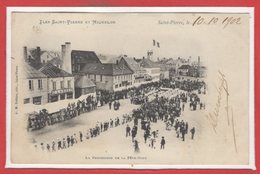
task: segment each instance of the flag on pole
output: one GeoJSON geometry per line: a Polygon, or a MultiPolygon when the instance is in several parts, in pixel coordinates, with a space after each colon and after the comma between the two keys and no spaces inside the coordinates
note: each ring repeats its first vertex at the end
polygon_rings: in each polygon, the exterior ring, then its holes
{"type": "Polygon", "coordinates": [[[156,46],[156,42],[157,41],[153,40],[153,46],[156,46]]]}

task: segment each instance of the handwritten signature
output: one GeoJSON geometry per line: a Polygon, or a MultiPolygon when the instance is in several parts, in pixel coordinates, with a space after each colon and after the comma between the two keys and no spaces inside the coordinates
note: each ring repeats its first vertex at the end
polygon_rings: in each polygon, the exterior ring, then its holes
{"type": "Polygon", "coordinates": [[[233,110],[232,106],[229,106],[229,98],[230,96],[228,87],[228,83],[224,74],[220,71],[218,71],[219,76],[219,80],[220,82],[218,88],[217,86],[217,91],[218,95],[213,112],[207,114],[207,117],[215,133],[217,133],[217,129],[219,118],[219,116],[220,110],[222,106],[223,94],[225,98],[225,105],[224,105],[226,116],[227,121],[227,125],[232,128],[233,141],[235,150],[237,152],[236,134],[235,129],[234,123],[233,110]],[[230,112],[231,110],[231,114],[230,116],[230,112]],[[231,124],[229,123],[231,122],[231,124]],[[230,120],[231,118],[231,121],[230,120]]]}

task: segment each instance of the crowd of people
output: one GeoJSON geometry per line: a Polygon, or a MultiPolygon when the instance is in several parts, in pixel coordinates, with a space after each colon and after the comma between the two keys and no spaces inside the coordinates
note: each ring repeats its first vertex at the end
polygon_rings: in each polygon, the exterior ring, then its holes
{"type": "MultiPolygon", "coordinates": [[[[135,152],[140,152],[139,142],[136,138],[138,130],[138,120],[141,120],[141,128],[143,132],[144,143],[150,145],[148,146],[154,149],[156,142],[160,142],[160,150],[165,148],[166,141],[164,136],[161,137],[161,140],[159,140],[159,130],[153,130],[152,125],[157,123],[158,120],[164,122],[168,131],[174,130],[176,137],[182,139],[180,140],[185,141],[185,135],[190,134],[190,139],[194,139],[195,132],[195,127],[189,128],[189,123],[182,120],[179,122],[179,118],[182,112],[184,112],[186,103],[190,102],[190,110],[196,110],[199,104],[200,109],[205,109],[205,104],[201,102],[200,97],[193,91],[198,89],[198,93],[201,93],[201,87],[205,88],[205,82],[192,82],[192,83],[184,81],[184,84],[176,83],[185,89],[175,95],[169,95],[168,97],[164,96],[159,96],[160,90],[155,93],[155,99],[149,102],[145,102],[141,103],[141,107],[133,111],[133,115],[134,125],[132,129],[127,124],[126,131],[126,137],[131,136],[135,152]]],[[[175,89],[175,86],[169,86],[169,82],[165,81],[160,85],[163,87],[169,87],[175,89]]]]}
{"type": "Polygon", "coordinates": [[[88,96],[87,98],[82,100],[78,100],[77,102],[69,103],[67,107],[63,108],[58,111],[53,113],[49,113],[47,109],[43,109],[38,112],[40,113],[34,112],[36,113],[29,114],[28,120],[28,124],[27,128],[29,132],[30,131],[38,130],[45,127],[46,126],[50,126],[55,124],[58,123],[69,120],[84,113],[93,111],[93,110],[97,109],[97,103],[96,99],[92,96],[88,96]]]}
{"type": "Polygon", "coordinates": [[[152,82],[148,84],[143,84],[140,86],[127,89],[121,91],[111,92],[103,90],[101,90],[97,91],[97,93],[96,98],[92,96],[88,96],[87,98],[82,100],[78,100],[77,102],[69,103],[67,107],[63,108],[58,111],[53,113],[49,113],[47,109],[43,109],[38,112],[29,113],[28,116],[27,130],[29,131],[33,131],[41,129],[47,126],[50,126],[55,124],[58,123],[69,120],[84,113],[97,109],[98,106],[101,107],[107,104],[109,105],[109,109],[119,110],[120,108],[120,104],[119,100],[122,99],[127,99],[129,95],[131,97],[146,93],[150,91],[160,84],[157,82],[152,82]]]}
{"type": "Polygon", "coordinates": [[[57,139],[50,142],[36,142],[34,145],[36,151],[41,150],[41,151],[52,152],[60,151],[61,150],[70,148],[79,143],[97,137],[102,133],[107,131],[110,129],[117,127],[121,125],[124,125],[132,121],[132,116],[128,114],[124,114],[122,118],[117,117],[117,118],[112,119],[102,122],[97,122],[95,126],[84,131],[80,131],[76,133],[58,138],[57,139]]]}
{"type": "MultiPolygon", "coordinates": [[[[159,82],[153,82],[149,84],[142,85],[137,88],[132,88],[119,92],[114,92],[114,93],[103,91],[98,94],[96,99],[91,97],[84,100],[69,104],[67,108],[60,110],[65,114],[59,114],[54,120],[51,115],[45,110],[39,113],[41,114],[39,124],[50,125],[73,118],[83,113],[92,111],[97,108],[99,102],[101,107],[102,106],[108,103],[109,109],[119,110],[120,106],[119,99],[124,99],[130,97],[131,104],[137,104],[141,106],[137,109],[133,110],[132,114],[125,115],[121,118],[118,117],[107,121],[97,122],[95,126],[84,131],[80,131],[57,139],[47,143],[45,142],[35,143],[35,148],[50,152],[56,151],[69,148],[80,142],[99,136],[101,133],[106,131],[111,128],[126,124],[126,137],[131,137],[135,152],[140,152],[139,142],[136,137],[138,133],[138,127],[139,121],[143,133],[144,143],[153,149],[155,148],[155,143],[160,141],[160,149],[164,149],[166,144],[166,137],[160,134],[159,130],[153,129],[153,125],[160,121],[165,123],[165,128],[166,130],[175,132],[175,136],[185,142],[185,136],[190,133],[191,139],[194,139],[195,133],[195,127],[189,128],[189,123],[180,118],[185,109],[185,106],[188,102],[190,106],[190,110],[196,110],[198,106],[201,109],[205,109],[205,104],[201,102],[200,97],[193,91],[198,90],[198,93],[206,94],[206,84],[202,81],[191,81],[189,80],[177,81],[164,80],[159,82]],[[165,92],[162,88],[180,89],[179,93],[172,94],[168,96],[164,96],[165,92]],[[133,121],[133,127],[131,128],[128,124],[133,121]],[[135,101],[136,98],[141,99],[139,103],[135,101]]],[[[29,128],[33,126],[35,120],[29,120],[29,128]]]]}

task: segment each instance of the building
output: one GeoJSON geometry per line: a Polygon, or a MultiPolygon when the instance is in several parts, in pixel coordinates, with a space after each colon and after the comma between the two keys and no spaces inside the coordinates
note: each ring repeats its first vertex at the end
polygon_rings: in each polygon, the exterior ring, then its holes
{"type": "Polygon", "coordinates": [[[46,75],[48,80],[47,84],[48,94],[48,102],[55,102],[61,100],[74,98],[74,79],[73,75],[57,67],[50,63],[45,63],[39,70],[39,71],[46,75]]]}
{"type": "Polygon", "coordinates": [[[98,57],[94,51],[88,51],[76,50],[72,50],[71,53],[71,62],[72,72],[73,74],[76,73],[80,72],[85,66],[85,65],[95,63],[101,63],[98,57]]]}
{"type": "Polygon", "coordinates": [[[60,56],[58,52],[50,51],[41,51],[41,53],[40,57],[41,63],[44,63],[42,64],[50,62],[54,59],[54,60],[59,59],[60,61],[60,56]]]}
{"type": "Polygon", "coordinates": [[[94,94],[95,94],[96,90],[96,86],[91,80],[86,77],[88,76],[81,76],[76,79],[78,80],[75,80],[75,98],[78,98],[83,95],[94,94]]]}
{"type": "Polygon", "coordinates": [[[135,61],[135,58],[131,58],[126,56],[124,56],[119,60],[119,64],[123,65],[124,64],[130,68],[134,73],[132,76],[133,79],[132,80],[133,84],[137,84],[145,81],[146,70],[142,67],[141,68],[140,64],[135,61]]]}
{"type": "Polygon", "coordinates": [[[190,74],[191,66],[189,65],[183,65],[179,67],[178,70],[178,75],[183,76],[189,76],[190,74]]]}
{"type": "Polygon", "coordinates": [[[117,64],[110,63],[106,64],[98,63],[93,63],[91,64],[86,64],[82,70],[80,71],[81,75],[85,75],[94,82],[98,90],[118,91],[119,90],[125,89],[133,84],[132,78],[133,72],[126,64],[121,64],[117,63],[117,64]]]}
{"type": "Polygon", "coordinates": [[[200,66],[198,70],[198,76],[201,77],[206,77],[207,75],[207,68],[204,66],[200,66]]]}
{"type": "Polygon", "coordinates": [[[189,60],[187,60],[183,58],[178,57],[177,61],[176,59],[176,64],[175,68],[177,69],[174,71],[178,73],[179,68],[183,65],[190,65],[190,64],[189,60]]]}
{"type": "Polygon", "coordinates": [[[52,59],[48,62],[59,68],[62,68],[62,65],[63,63],[61,59],[57,57],[56,57],[52,59]]]}
{"type": "Polygon", "coordinates": [[[48,102],[48,97],[47,80],[47,76],[26,63],[23,64],[23,68],[24,76],[22,86],[23,102],[24,104],[28,104],[30,103],[38,105],[40,105],[44,104],[48,102]]]}
{"type": "Polygon", "coordinates": [[[41,54],[42,52],[40,47],[38,46],[37,45],[36,49],[27,49],[26,45],[23,50],[24,58],[25,62],[32,66],[33,67],[37,70],[42,66],[41,58],[41,54]]]}
{"type": "Polygon", "coordinates": [[[152,60],[143,58],[141,62],[140,60],[140,66],[144,68],[146,71],[146,80],[159,81],[160,79],[160,66],[154,62],[152,60]]]}
{"type": "Polygon", "coordinates": [[[139,63],[137,63],[135,58],[131,58],[126,55],[115,56],[111,55],[99,55],[99,58],[102,63],[105,64],[107,63],[118,64],[122,66],[126,66],[131,69],[134,73],[132,76],[133,80],[132,78],[133,86],[135,83],[135,85],[137,84],[145,81],[146,70],[142,67],[141,67],[139,63]]]}

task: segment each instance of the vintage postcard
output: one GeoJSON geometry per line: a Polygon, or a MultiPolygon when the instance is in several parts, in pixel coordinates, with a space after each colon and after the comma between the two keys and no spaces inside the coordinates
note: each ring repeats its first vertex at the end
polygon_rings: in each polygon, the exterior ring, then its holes
{"type": "Polygon", "coordinates": [[[30,168],[149,168],[153,169],[170,168],[235,168],[254,169],[254,92],[253,27],[254,17],[252,8],[8,8],[7,72],[7,167],[30,168]]]}

